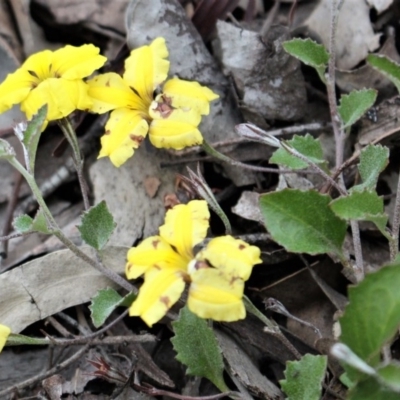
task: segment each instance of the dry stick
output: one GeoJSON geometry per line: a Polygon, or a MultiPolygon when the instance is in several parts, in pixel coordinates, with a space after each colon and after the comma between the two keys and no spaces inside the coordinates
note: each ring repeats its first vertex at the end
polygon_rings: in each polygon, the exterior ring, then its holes
{"type": "Polygon", "coordinates": [[[38,374],[35,376],[1,391],[0,392],[0,397],[6,395],[10,393],[19,391],[26,387],[53,375],[64,369],[74,362],[78,360],[89,348],[90,344],[86,344],[84,347],[79,350],[72,356],[63,362],[52,368],[43,373],[38,374]]]}
{"type": "Polygon", "coordinates": [[[390,250],[390,257],[391,261],[394,261],[399,250],[399,240],[400,218],[400,173],[397,186],[396,198],[395,202],[393,219],[392,224],[392,236],[393,240],[389,242],[390,250]]]}
{"type": "MultiPolygon", "coordinates": [[[[338,4],[336,0],[331,0],[331,23],[330,30],[329,53],[328,73],[326,87],[327,85],[328,100],[335,140],[336,158],[336,169],[339,169],[343,163],[344,151],[344,144],[346,136],[338,114],[336,98],[335,79],[335,63],[336,59],[335,48],[335,43],[338,17],[340,8],[344,0],[339,0],[338,4]]],[[[357,221],[352,220],[350,223],[351,228],[356,262],[356,265],[354,271],[358,281],[361,281],[365,275],[360,236],[359,226],[357,221]]],[[[338,176],[340,186],[345,187],[342,172],[338,176]]]]}
{"type": "MultiPolygon", "coordinates": [[[[14,212],[18,199],[19,191],[22,181],[22,175],[17,171],[15,171],[15,183],[7,205],[6,214],[2,234],[4,239],[9,234],[13,217],[14,212]]],[[[2,241],[0,248],[0,259],[4,259],[7,258],[8,242],[8,238],[2,241]]]]}

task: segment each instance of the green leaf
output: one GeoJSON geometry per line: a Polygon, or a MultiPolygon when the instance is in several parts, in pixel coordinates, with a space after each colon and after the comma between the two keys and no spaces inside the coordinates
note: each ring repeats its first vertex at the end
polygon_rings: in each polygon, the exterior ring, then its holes
{"type": "MultiPolygon", "coordinates": [[[[365,279],[357,286],[349,288],[349,303],[346,308],[344,314],[340,319],[341,331],[341,341],[347,345],[350,349],[374,369],[380,363],[380,353],[382,346],[389,342],[396,333],[400,322],[400,261],[397,260],[394,264],[382,268],[377,272],[366,275],[365,279]]],[[[345,366],[350,379],[356,381],[360,374],[349,367],[345,366]]]]}
{"type": "Polygon", "coordinates": [[[39,210],[33,219],[29,216],[25,214],[17,217],[13,221],[13,226],[17,232],[23,233],[32,232],[38,232],[48,234],[52,233],[48,229],[46,220],[44,214],[39,210]]]}
{"type": "Polygon", "coordinates": [[[386,386],[400,394],[400,363],[397,361],[392,361],[391,363],[377,370],[381,382],[386,386]]]}
{"type": "Polygon", "coordinates": [[[206,320],[200,318],[194,314],[186,307],[181,309],[178,320],[172,323],[175,335],[171,340],[174,348],[177,353],[176,359],[187,366],[187,373],[191,375],[208,378],[222,392],[229,390],[224,382],[223,375],[224,366],[220,348],[212,330],[207,324],[206,320]]]}
{"type": "Polygon", "coordinates": [[[346,220],[365,221],[370,221],[376,224],[379,230],[385,234],[386,234],[385,229],[388,217],[384,212],[384,206],[383,199],[377,195],[376,191],[362,191],[364,192],[353,191],[347,196],[337,198],[330,203],[330,206],[334,213],[339,217],[346,220]]]}
{"type": "Polygon", "coordinates": [[[82,218],[82,224],[78,228],[84,241],[89,245],[98,250],[101,250],[105,245],[109,239],[116,225],[113,218],[106,205],[105,200],[92,207],[86,212],[82,218]]]}
{"type": "Polygon", "coordinates": [[[370,54],[367,58],[367,62],[374,68],[376,69],[389,79],[396,87],[400,94],[400,65],[383,55],[370,54]]]}
{"type": "MultiPolygon", "coordinates": [[[[326,161],[324,160],[324,156],[321,144],[319,140],[313,138],[309,133],[304,136],[295,135],[291,140],[285,142],[300,153],[305,156],[311,161],[316,164],[322,165],[322,168],[325,168],[326,161]]],[[[291,154],[283,148],[280,148],[275,151],[269,161],[276,164],[281,165],[294,169],[303,169],[309,166],[306,162],[291,154]]]]}
{"type": "Polygon", "coordinates": [[[289,41],[284,42],[283,47],[288,53],[297,58],[302,62],[307,65],[315,68],[321,79],[325,84],[326,80],[324,75],[329,59],[329,54],[323,45],[321,45],[310,39],[300,39],[296,38],[289,41]]]}
{"type": "Polygon", "coordinates": [[[372,377],[368,377],[368,378],[359,383],[352,388],[349,392],[348,397],[345,398],[348,400],[399,400],[399,394],[385,387],[378,382],[372,377]]]}
{"type": "Polygon", "coordinates": [[[53,233],[49,231],[44,213],[39,209],[32,223],[32,230],[38,232],[46,234],[49,234],[53,233]]]}
{"type": "Polygon", "coordinates": [[[260,197],[260,208],[263,215],[266,227],[270,233],[274,240],[291,252],[313,254],[334,253],[340,256],[342,255],[342,245],[345,237],[346,229],[346,223],[335,215],[329,207],[330,197],[326,195],[322,195],[315,191],[303,191],[291,189],[285,189],[281,191],[265,194],[260,197]]]}
{"type": "Polygon", "coordinates": [[[33,219],[29,216],[25,214],[18,216],[13,220],[12,224],[15,230],[20,233],[24,233],[32,231],[32,227],[33,219]]]}
{"type": "Polygon", "coordinates": [[[47,114],[47,104],[44,104],[38,111],[27,124],[25,131],[17,135],[23,144],[25,156],[25,160],[28,172],[32,175],[34,174],[34,169],[37,149],[42,130],[43,125],[45,121],[47,114]]]}
{"type": "Polygon", "coordinates": [[[373,89],[363,89],[361,90],[355,90],[346,95],[343,95],[340,100],[340,104],[338,107],[338,111],[344,125],[344,129],[352,125],[363,116],[366,111],[373,105],[376,99],[377,95],[377,91],[373,89]]]}
{"type": "Polygon", "coordinates": [[[298,361],[290,361],[286,362],[285,379],[280,381],[281,386],[286,395],[288,400],[320,400],[322,388],[321,384],[325,374],[327,365],[327,357],[319,355],[315,356],[310,354],[306,354],[298,361]]]}
{"type": "Polygon", "coordinates": [[[130,293],[124,297],[121,297],[115,290],[110,288],[100,290],[97,294],[92,300],[91,305],[88,307],[91,311],[91,315],[92,321],[95,327],[98,328],[104,324],[106,320],[115,309],[120,306],[128,306],[135,300],[136,296],[134,293],[130,293]]]}
{"type": "Polygon", "coordinates": [[[389,160],[389,148],[379,145],[369,145],[363,149],[360,154],[360,162],[358,165],[359,172],[362,180],[362,183],[352,188],[352,191],[361,191],[365,189],[371,190],[375,190],[379,175],[383,171],[387,165],[389,160]]]}
{"type": "Polygon", "coordinates": [[[0,159],[4,159],[9,160],[15,158],[16,155],[14,150],[13,148],[6,140],[0,139],[0,159]]]}

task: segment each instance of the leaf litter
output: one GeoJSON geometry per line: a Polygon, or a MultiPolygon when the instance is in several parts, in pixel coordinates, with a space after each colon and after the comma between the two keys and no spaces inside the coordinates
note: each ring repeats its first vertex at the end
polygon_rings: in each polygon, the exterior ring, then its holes
{"type": "MultiPolygon", "coordinates": [[[[252,122],[268,130],[280,130],[280,138],[288,142],[294,135],[285,133],[285,128],[317,121],[321,126],[320,130],[307,132],[318,138],[329,122],[327,100],[316,75],[282,50],[282,43],[295,35],[299,27],[290,25],[292,12],[302,15],[305,5],[301,2],[293,12],[287,2],[271,8],[245,1],[226,11],[217,11],[215,2],[209,1],[209,9],[201,2],[182,2],[185,8],[174,0],[120,1],[117,7],[95,0],[85,3],[32,0],[29,10],[18,10],[15,0],[10,10],[0,9],[2,20],[8,21],[7,42],[0,41],[1,77],[13,71],[20,62],[37,49],[58,47],[60,43],[94,43],[117,62],[126,37],[129,48],[136,48],[159,36],[165,37],[169,45],[172,74],[188,80],[196,80],[218,92],[220,99],[201,125],[201,131],[209,142],[218,144],[219,151],[238,160],[267,167],[272,150],[255,142],[241,142],[234,128],[240,122],[252,122]],[[323,110],[314,119],[310,110],[315,103],[323,110]],[[216,25],[206,26],[203,12],[216,25]],[[31,32],[33,37],[31,45],[18,37],[27,38],[31,32]],[[12,28],[13,15],[18,29],[12,28]],[[275,23],[268,27],[269,17],[275,23]],[[29,21],[29,28],[20,22],[29,21]]],[[[86,163],[91,186],[92,205],[105,200],[117,226],[102,254],[103,261],[121,275],[124,271],[126,248],[158,232],[171,201],[184,202],[191,194],[179,185],[178,175],[187,175],[186,168],[200,162],[204,176],[232,223],[235,235],[251,236],[269,262],[255,267],[246,292],[260,310],[279,324],[295,350],[280,340],[251,315],[242,321],[229,324],[213,324],[229,379],[229,389],[240,391],[242,398],[284,399],[281,383],[286,361],[294,361],[296,353],[327,354],[330,349],[318,345],[320,339],[304,321],[318,328],[325,341],[338,339],[332,330],[338,315],[345,308],[348,280],[336,258],[325,255],[308,256],[308,261],[283,249],[274,236],[267,244],[261,236],[265,229],[258,203],[261,194],[277,190],[324,189],[311,173],[299,175],[247,171],[212,159],[196,148],[186,152],[161,151],[142,146],[124,168],[115,169],[108,160],[95,161],[98,145],[94,144],[86,163]],[[263,301],[270,297],[277,299],[295,318],[264,309],[263,301]]],[[[60,334],[53,316],[75,335],[77,326],[90,325],[87,303],[102,289],[117,287],[67,250],[59,250],[60,244],[53,238],[30,235],[9,242],[8,257],[2,261],[0,280],[0,322],[11,327],[13,331],[41,337],[43,331],[52,336],[60,334]],[[62,312],[80,323],[65,322],[62,312]]],[[[0,372],[0,391],[39,373],[39,379],[32,385],[21,388],[19,394],[30,395],[40,389],[48,398],[97,396],[136,396],[139,391],[155,394],[164,387],[179,394],[191,381],[181,363],[162,361],[162,357],[176,357],[170,346],[171,328],[168,318],[149,331],[160,339],[158,343],[132,343],[93,347],[81,360],[58,374],[40,378],[40,362],[44,363],[47,350],[14,352],[6,348],[0,358],[0,371],[13,370],[18,363],[25,365],[23,372],[16,370],[17,377],[8,372],[0,372]],[[120,371],[125,377],[140,376],[151,388],[136,384],[126,387],[97,374],[89,360],[98,360],[97,367],[120,371]]],[[[355,11],[353,2],[345,2],[340,14],[337,41],[338,84],[344,95],[354,88],[387,88],[374,111],[361,117],[349,136],[350,149],[382,142],[395,152],[399,99],[388,97],[395,86],[376,74],[372,83],[364,64],[367,53],[376,50],[398,60],[397,50],[384,50],[391,37],[381,46],[379,39],[393,21],[387,16],[399,7],[389,2],[369,2],[379,13],[373,22],[367,3],[355,11]]],[[[69,237],[80,242],[76,226],[80,224],[81,205],[78,185],[72,175],[62,179],[49,198],[69,237]]],[[[57,158],[49,157],[61,135],[53,125],[39,144],[37,172],[39,182],[55,179],[54,172],[68,161],[68,151],[57,158]]],[[[309,35],[328,45],[329,2],[312,2],[314,10],[302,23],[309,35]]],[[[381,243],[377,228],[363,231],[363,247],[366,264],[376,271],[388,258],[388,251],[381,243]]],[[[7,220],[7,202],[12,196],[14,179],[5,163],[1,160],[1,221],[7,220]]],[[[126,318],[108,331],[110,336],[139,334],[149,330],[140,320],[126,318]]],[[[395,168],[377,178],[378,186],[386,181],[385,208],[393,207],[395,187],[392,183],[398,176],[395,168]]],[[[13,111],[12,116],[0,115],[1,137],[11,141],[11,124],[23,117],[13,111]]],[[[219,391],[203,378],[202,384],[191,392],[192,396],[216,395],[219,391]]],[[[19,206],[29,193],[23,183],[16,195],[19,206]]],[[[220,221],[212,217],[212,235],[223,233],[220,221]]],[[[78,114],[83,132],[94,121],[78,114]]],[[[345,179],[358,179],[354,164],[346,173],[345,179]]],[[[343,397],[344,388],[337,388],[336,395],[343,397]]],[[[336,243],[330,250],[339,253],[336,243]]],[[[327,391],[324,398],[335,398],[327,391]]],[[[120,315],[118,307],[111,316],[120,315]]]]}

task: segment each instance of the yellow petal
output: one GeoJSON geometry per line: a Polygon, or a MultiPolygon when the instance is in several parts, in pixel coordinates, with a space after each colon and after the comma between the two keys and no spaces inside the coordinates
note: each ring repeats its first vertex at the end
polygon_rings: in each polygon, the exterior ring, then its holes
{"type": "Polygon", "coordinates": [[[88,93],[93,102],[91,111],[97,113],[104,113],[114,109],[123,107],[141,111],[146,115],[148,110],[148,105],[144,103],[138,95],[134,93],[134,92],[122,78],[122,77],[115,73],[107,73],[99,75],[94,78],[87,81],[88,86],[89,88],[88,93]]]}
{"type": "Polygon", "coordinates": [[[242,300],[244,288],[244,282],[239,278],[228,279],[222,272],[211,268],[202,268],[191,274],[192,282],[189,291],[188,302],[188,306],[191,311],[202,318],[209,318],[218,321],[230,322],[245,318],[246,313],[242,300]]]}
{"type": "Polygon", "coordinates": [[[137,278],[152,268],[160,270],[163,269],[180,269],[185,271],[188,263],[178,254],[173,249],[166,241],[159,236],[153,236],[144,240],[137,246],[130,249],[127,254],[126,275],[128,279],[133,279],[137,278]]]}
{"type": "Polygon", "coordinates": [[[1,352],[7,340],[9,335],[11,332],[10,328],[4,325],[0,324],[0,352],[1,352]]]}
{"type": "Polygon", "coordinates": [[[151,104],[149,108],[149,115],[154,119],[182,122],[184,122],[195,127],[199,125],[201,121],[201,116],[195,109],[187,107],[177,108],[173,108],[171,104],[170,99],[161,94],[156,97],[156,99],[151,104]]]}
{"type": "Polygon", "coordinates": [[[193,247],[202,241],[206,236],[209,225],[209,220],[210,216],[206,200],[194,200],[186,204],[181,204],[177,205],[167,212],[164,225],[159,228],[160,235],[164,240],[176,248],[178,253],[188,262],[193,258],[193,247]]]}
{"type": "Polygon", "coordinates": [[[212,239],[203,250],[202,250],[196,255],[196,259],[204,261],[206,260],[214,267],[229,275],[239,277],[244,280],[248,279],[252,271],[253,265],[263,262],[260,258],[261,253],[259,248],[255,246],[251,246],[242,240],[236,239],[231,236],[223,236],[212,239]]]}
{"type": "Polygon", "coordinates": [[[209,103],[214,100],[220,97],[207,87],[201,86],[198,82],[182,80],[178,78],[173,78],[166,82],[163,88],[163,93],[172,99],[172,105],[176,108],[189,108],[194,110],[201,115],[208,115],[210,108],[209,103]]]}
{"type": "Polygon", "coordinates": [[[26,99],[22,101],[21,108],[26,114],[29,120],[35,114],[42,105],[48,104],[48,109],[47,120],[50,121],[59,119],[67,116],[77,109],[85,110],[90,108],[92,102],[87,93],[87,85],[82,81],[70,81],[62,79],[50,78],[42,82],[34,89],[30,92],[26,99]]]}
{"type": "Polygon", "coordinates": [[[17,71],[11,74],[8,74],[4,82],[0,86],[0,114],[8,110],[15,104],[21,103],[28,95],[32,89],[36,86],[38,80],[30,74],[24,69],[18,69],[17,71]]]}
{"type": "Polygon", "coordinates": [[[132,51],[130,55],[125,62],[125,72],[123,76],[124,80],[135,90],[145,102],[149,105],[153,99],[153,93],[157,86],[161,84],[167,77],[169,68],[169,61],[165,59],[168,57],[168,51],[164,38],[158,37],[149,45],[141,47],[132,51]]]}
{"type": "Polygon", "coordinates": [[[152,144],[158,148],[172,148],[178,150],[191,146],[198,145],[203,142],[203,137],[201,133],[197,128],[197,127],[187,123],[178,121],[172,121],[168,119],[158,119],[152,121],[149,130],[149,137],[152,144]]]}
{"type": "Polygon", "coordinates": [[[124,108],[113,110],[105,127],[106,131],[105,135],[102,136],[101,141],[102,148],[99,154],[99,158],[108,156],[113,164],[117,167],[121,166],[124,163],[134,154],[134,149],[137,149],[147,134],[148,128],[148,124],[141,116],[140,112],[124,108]]]}
{"type": "Polygon", "coordinates": [[[34,54],[28,57],[23,64],[21,68],[28,72],[32,75],[32,76],[36,78],[36,82],[38,83],[46,79],[52,77],[56,77],[50,73],[50,69],[51,63],[52,65],[53,52],[49,50],[45,50],[34,54]]]}
{"type": "Polygon", "coordinates": [[[144,283],[141,287],[137,298],[130,307],[129,312],[130,316],[140,316],[146,323],[150,327],[161,319],[176,302],[180,297],[185,287],[185,284],[180,271],[166,269],[168,270],[162,270],[156,274],[152,274],[150,279],[146,279],[144,283]]]}
{"type": "Polygon", "coordinates": [[[107,58],[99,54],[101,49],[91,44],[87,44],[77,47],[68,45],[53,52],[50,70],[53,77],[62,77],[66,79],[73,80],[81,79],[90,75],[105,64],[107,58]]]}

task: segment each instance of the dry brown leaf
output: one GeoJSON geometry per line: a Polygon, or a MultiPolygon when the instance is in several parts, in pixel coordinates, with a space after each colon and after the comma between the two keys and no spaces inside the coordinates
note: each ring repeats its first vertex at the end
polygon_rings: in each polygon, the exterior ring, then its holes
{"type": "MultiPolygon", "coordinates": [[[[36,259],[0,275],[0,320],[2,324],[9,326],[14,333],[18,333],[31,324],[72,306],[88,302],[101,289],[109,287],[116,288],[116,284],[112,282],[72,253],[70,250],[61,250],[36,259]]],[[[115,272],[122,274],[125,266],[127,247],[110,247],[105,248],[103,255],[104,264],[115,272]]],[[[93,251],[86,247],[81,249],[94,256],[93,251]]]]}

